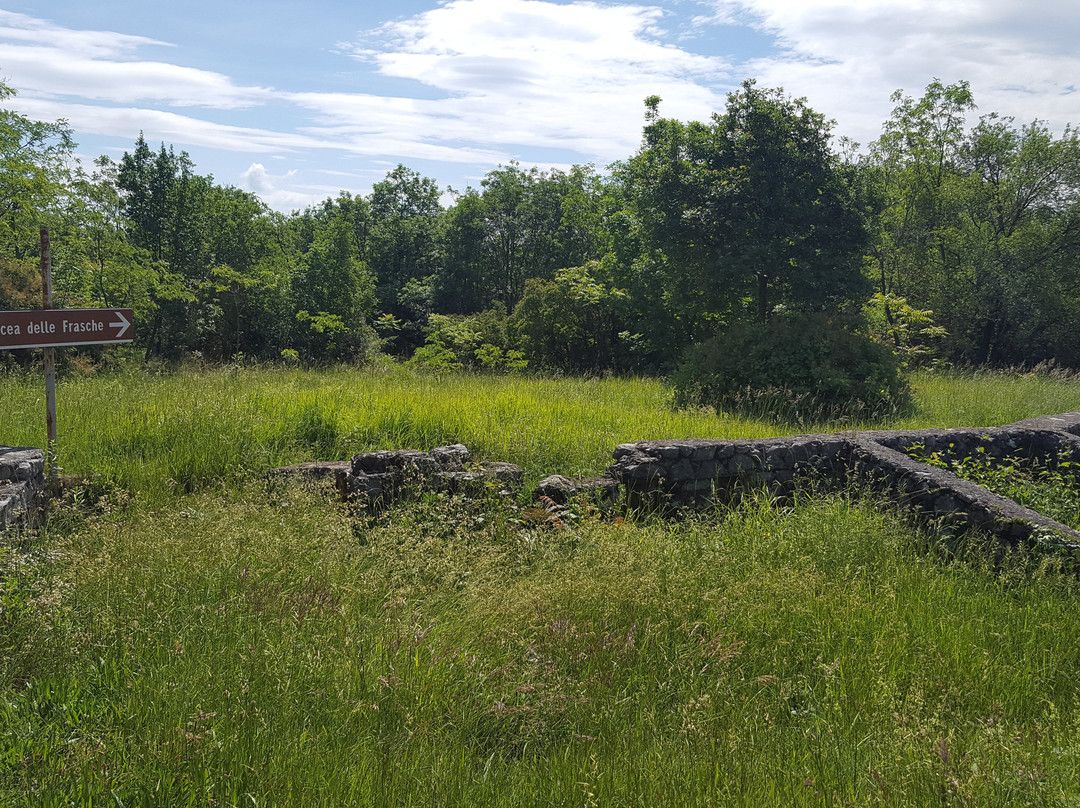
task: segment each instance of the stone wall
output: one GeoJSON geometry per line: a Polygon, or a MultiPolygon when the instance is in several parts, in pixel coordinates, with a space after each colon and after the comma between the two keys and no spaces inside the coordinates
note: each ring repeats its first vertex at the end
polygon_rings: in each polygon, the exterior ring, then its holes
{"type": "Polygon", "coordinates": [[[1007,544],[1029,541],[1080,552],[1079,532],[943,470],[909,457],[908,451],[926,456],[935,451],[945,459],[981,455],[991,459],[1020,456],[1051,463],[1080,460],[1080,412],[1023,421],[1003,428],[852,432],[754,440],[694,440],[642,442],[617,446],[607,474],[624,485],[631,507],[666,508],[705,508],[731,499],[738,491],[765,486],[780,490],[790,487],[796,478],[811,475],[842,484],[869,484],[902,504],[957,528],[976,526],[988,531],[1007,544]]]}
{"type": "Polygon", "coordinates": [[[477,494],[491,490],[509,495],[518,491],[524,480],[524,471],[516,465],[499,462],[473,463],[469,450],[464,445],[456,444],[451,446],[438,447],[429,452],[413,450],[388,450],[357,454],[351,460],[307,463],[275,469],[270,476],[280,478],[299,477],[332,480],[343,501],[354,501],[370,505],[381,505],[400,499],[411,492],[436,491],[477,494]]]}
{"type": "MultiPolygon", "coordinates": [[[[945,460],[981,456],[990,460],[1019,456],[1052,464],[1068,461],[1080,469],[1080,411],[1022,421],[1003,428],[849,432],[751,440],[684,440],[639,442],[617,446],[605,477],[578,481],[555,474],[540,482],[534,495],[551,506],[561,506],[572,496],[588,496],[601,506],[660,509],[705,508],[731,500],[741,492],[764,486],[779,491],[789,490],[799,478],[812,477],[842,485],[868,485],[901,504],[953,528],[980,527],[1005,543],[1029,542],[1080,554],[1080,532],[916,458],[936,453],[945,460]]],[[[345,461],[305,463],[272,471],[271,478],[321,478],[334,483],[342,499],[373,505],[385,504],[413,491],[434,490],[471,494],[513,494],[523,483],[523,469],[504,462],[473,463],[467,448],[459,444],[427,451],[399,450],[364,453],[345,461]]],[[[36,523],[44,498],[44,453],[37,449],[0,447],[0,528],[36,523]]]]}
{"type": "MultiPolygon", "coordinates": [[[[993,460],[1018,456],[1053,464],[1064,460],[1080,464],[1080,416],[1079,412],[1030,420],[999,428],[850,432],[752,440],[686,440],[641,442],[617,446],[605,477],[575,480],[555,474],[539,482],[533,495],[551,506],[562,506],[573,496],[586,496],[605,509],[621,505],[637,509],[701,509],[730,501],[740,493],[764,486],[778,492],[791,490],[799,478],[811,477],[837,485],[866,485],[950,529],[983,528],[1007,545],[1029,542],[1080,553],[1080,532],[911,456],[937,454],[945,460],[976,456],[993,460]]],[[[422,489],[476,494],[496,490],[509,494],[522,484],[523,470],[505,463],[472,463],[467,447],[456,445],[425,452],[402,450],[361,453],[346,461],[302,464],[274,471],[277,476],[303,475],[333,480],[343,500],[381,505],[422,489]]]]}
{"type": "Polygon", "coordinates": [[[42,508],[45,484],[45,454],[39,449],[0,446],[0,530],[16,527],[27,527],[36,525],[42,508]]]}

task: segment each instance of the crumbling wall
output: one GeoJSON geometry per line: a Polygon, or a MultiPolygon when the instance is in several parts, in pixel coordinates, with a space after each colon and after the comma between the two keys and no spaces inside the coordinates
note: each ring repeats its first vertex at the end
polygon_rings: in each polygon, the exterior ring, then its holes
{"type": "Polygon", "coordinates": [[[45,484],[45,453],[38,449],[0,446],[0,530],[16,527],[30,527],[36,525],[42,509],[45,484]]]}
{"type": "Polygon", "coordinates": [[[945,471],[908,456],[909,451],[927,456],[935,452],[945,459],[957,459],[978,454],[993,459],[1018,456],[1050,463],[1080,461],[1080,412],[1023,421],[1003,428],[851,432],[753,440],[703,440],[653,441],[619,445],[607,473],[625,486],[630,506],[703,508],[729,500],[737,491],[766,485],[780,489],[790,486],[796,478],[811,474],[844,484],[867,483],[904,505],[959,528],[978,526],[1008,544],[1031,541],[1080,552],[1080,532],[945,471]]]}
{"type": "Polygon", "coordinates": [[[429,452],[413,450],[388,450],[357,454],[351,460],[307,463],[277,469],[271,474],[276,477],[300,477],[331,479],[343,500],[375,505],[393,502],[408,494],[427,490],[475,494],[491,490],[511,494],[520,489],[524,479],[524,471],[516,465],[499,462],[474,463],[466,446],[457,444],[450,446],[438,447],[429,452]]]}

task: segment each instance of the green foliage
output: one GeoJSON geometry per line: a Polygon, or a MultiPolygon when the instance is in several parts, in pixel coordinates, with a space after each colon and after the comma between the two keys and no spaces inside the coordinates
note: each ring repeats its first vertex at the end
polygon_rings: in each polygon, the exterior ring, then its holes
{"type": "MultiPolygon", "coordinates": [[[[71,129],[65,121],[49,122],[36,121],[19,114],[6,106],[15,95],[15,90],[0,81],[0,120],[0,255],[12,267],[36,256],[39,242],[39,228],[54,222],[68,177],[68,165],[75,147],[71,129]]],[[[9,305],[0,297],[0,308],[9,305]]]]}
{"type": "Polygon", "coordinates": [[[976,105],[967,82],[947,86],[935,79],[918,100],[895,93],[896,106],[865,166],[883,205],[873,251],[879,292],[906,298],[915,309],[931,309],[948,334],[941,341],[951,358],[970,363],[1031,364],[1052,358],[1071,366],[1080,363],[1080,324],[1075,315],[1080,278],[1076,272],[1080,233],[1075,223],[1080,212],[1080,136],[1068,126],[1056,139],[1045,123],[1039,121],[1017,128],[1012,120],[990,113],[969,129],[965,118],[976,105]]]}
{"type": "Polygon", "coordinates": [[[613,285],[612,274],[614,258],[610,255],[599,261],[591,261],[583,266],[560,269],[553,280],[530,279],[526,284],[525,295],[514,310],[514,327],[521,335],[526,353],[533,364],[577,372],[626,369],[629,364],[629,344],[627,340],[628,292],[613,285]]]}
{"type": "Polygon", "coordinates": [[[146,360],[197,356],[222,363],[237,354],[276,361],[285,349],[319,362],[370,357],[376,346],[403,358],[422,346],[421,361],[498,369],[521,363],[510,351],[525,350],[532,367],[669,373],[687,349],[735,322],[863,306],[873,278],[877,293],[867,307],[872,332],[911,366],[934,358],[971,364],[1080,366],[1080,134],[1069,127],[1056,134],[1041,120],[1021,126],[992,112],[969,126],[974,101],[969,84],[931,82],[920,99],[894,94],[895,109],[866,156],[856,159],[854,143],[832,143],[832,122],[800,100],[747,80],[708,121],[686,122],[661,117],[659,96],[646,98],[642,146],[605,176],[589,166],[544,170],[501,164],[443,208],[437,182],[399,164],[363,198],[346,192],[288,216],[271,212],[254,195],[198,174],[189,156],[165,144],[153,151],[142,135],[118,163],[102,157],[85,169],[74,159],[70,128],[63,122],[38,122],[10,110],[14,92],[0,83],[0,307],[38,306],[37,227],[52,228],[55,302],[65,306],[126,306],[135,309],[137,344],[146,360]],[[429,317],[477,315],[498,305],[513,313],[517,337],[475,341],[429,317]],[[339,318],[344,329],[314,328],[300,313],[339,318]]]}
{"type": "MultiPolygon", "coordinates": [[[[434,274],[439,262],[441,209],[437,182],[399,164],[384,179],[373,186],[370,202],[371,221],[367,244],[369,263],[375,282],[375,292],[378,310],[399,316],[407,323],[416,323],[416,328],[405,328],[399,335],[403,350],[407,350],[417,343],[430,304],[422,304],[414,284],[423,283],[434,274]],[[406,291],[411,284],[414,288],[411,295],[406,291]]],[[[425,292],[429,300],[433,291],[425,292]]]]}
{"type": "Polygon", "coordinates": [[[992,459],[981,445],[974,456],[957,457],[949,453],[937,452],[926,453],[923,446],[912,446],[908,453],[923,462],[950,472],[1075,529],[1080,530],[1080,492],[1076,464],[1066,461],[1048,463],[1017,456],[992,459]]]}
{"type": "Polygon", "coordinates": [[[909,387],[900,372],[899,362],[889,349],[868,337],[851,317],[821,314],[799,315],[776,316],[768,323],[741,323],[688,350],[684,361],[673,378],[677,399],[683,405],[696,404],[725,409],[745,409],[771,418],[806,423],[841,417],[863,420],[898,411],[909,402],[909,387]]]}
{"type": "Polygon", "coordinates": [[[174,499],[156,508],[98,511],[76,529],[50,534],[53,560],[22,552],[19,565],[41,589],[20,614],[36,623],[42,639],[30,678],[0,685],[0,802],[12,805],[430,804],[493,806],[576,805],[884,806],[1066,804],[1078,798],[1080,634],[1076,579],[1017,552],[993,570],[979,556],[947,566],[918,552],[919,537],[872,499],[800,495],[788,507],[754,496],[741,508],[670,523],[605,520],[581,506],[560,530],[508,502],[466,503],[438,496],[364,520],[329,506],[323,490],[270,492],[260,484],[174,499]]]}
{"type": "Polygon", "coordinates": [[[505,308],[500,305],[472,316],[433,315],[429,318],[425,345],[417,349],[410,361],[413,365],[444,372],[470,368],[498,372],[521,370],[528,365],[523,353],[515,348],[505,308]]]}
{"type": "Polygon", "coordinates": [[[751,305],[760,322],[765,322],[776,306],[816,312],[862,297],[866,286],[859,267],[867,236],[857,187],[830,146],[831,123],[800,99],[792,100],[780,90],[764,90],[750,80],[729,96],[724,114],[715,114],[709,124],[659,118],[657,97],[648,98],[643,148],[620,169],[631,200],[642,252],[633,271],[641,277],[628,288],[650,290],[637,300],[643,328],[656,353],[674,358],[690,343],[707,337],[722,319],[751,305]]]}
{"type": "Polygon", "coordinates": [[[891,348],[901,360],[905,367],[912,367],[927,363],[935,358],[938,341],[948,335],[944,328],[935,324],[932,311],[913,308],[906,299],[887,294],[876,292],[864,308],[870,332],[875,339],[891,348]]]}

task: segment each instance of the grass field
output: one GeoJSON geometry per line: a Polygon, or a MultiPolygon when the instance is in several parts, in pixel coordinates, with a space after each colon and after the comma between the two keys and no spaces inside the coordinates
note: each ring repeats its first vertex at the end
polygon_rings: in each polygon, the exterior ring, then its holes
{"type": "MultiPolygon", "coordinates": [[[[1037,415],[1080,408],[1080,383],[1002,374],[922,375],[915,378],[916,406],[909,415],[867,424],[783,424],[709,411],[674,411],[669,388],[652,379],[538,379],[518,376],[418,375],[393,367],[373,370],[338,369],[310,371],[257,368],[151,375],[136,373],[72,376],[58,384],[59,440],[62,466],[71,474],[96,473],[146,498],[251,478],[275,466],[313,459],[343,459],[370,448],[429,448],[458,442],[466,444],[478,458],[522,464],[532,480],[554,473],[573,475],[602,472],[618,443],[650,439],[701,437],[759,437],[838,428],[889,427],[994,426],[1037,415]]],[[[44,446],[44,385],[39,375],[4,378],[5,414],[2,441],[12,445],[44,446]]]]}
{"type": "MultiPolygon", "coordinates": [[[[566,805],[873,806],[1080,805],[1080,583],[1054,560],[1016,552],[1001,560],[976,541],[958,558],[937,550],[935,536],[862,494],[802,492],[792,504],[755,497],[738,508],[676,521],[603,519],[581,507],[561,530],[533,521],[515,502],[466,503],[435,496],[370,517],[350,512],[319,491],[268,492],[259,475],[271,466],[369,449],[465,443],[480,457],[521,463],[532,481],[548,473],[596,473],[619,442],[670,437],[751,437],[805,430],[709,412],[673,412],[664,386],[647,380],[544,380],[510,377],[419,377],[401,371],[243,369],[169,374],[71,377],[59,385],[61,458],[67,472],[102,475],[77,501],[56,510],[41,535],[8,538],[0,560],[0,805],[103,805],[566,805]]],[[[915,411],[889,423],[817,427],[994,425],[1080,407],[1080,382],[969,373],[917,377],[915,411]]],[[[2,443],[42,444],[40,380],[6,378],[2,443]]]]}

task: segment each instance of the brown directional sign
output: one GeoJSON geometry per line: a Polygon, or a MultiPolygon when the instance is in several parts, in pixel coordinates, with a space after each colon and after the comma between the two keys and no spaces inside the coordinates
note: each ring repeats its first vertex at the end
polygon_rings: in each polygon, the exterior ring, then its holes
{"type": "Polygon", "coordinates": [[[0,350],[15,349],[72,346],[111,343],[129,343],[133,341],[133,314],[131,309],[45,309],[35,310],[0,311],[0,350]]]}

